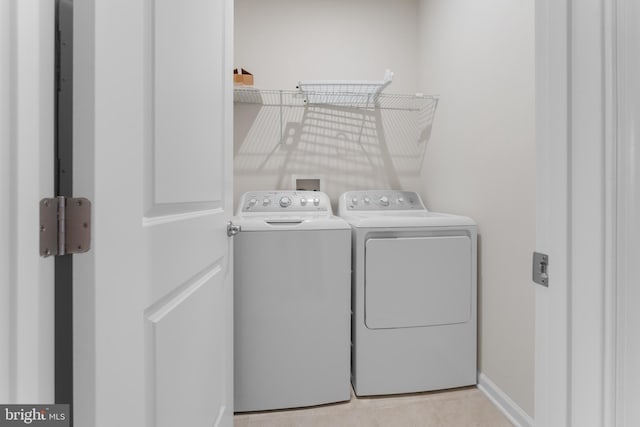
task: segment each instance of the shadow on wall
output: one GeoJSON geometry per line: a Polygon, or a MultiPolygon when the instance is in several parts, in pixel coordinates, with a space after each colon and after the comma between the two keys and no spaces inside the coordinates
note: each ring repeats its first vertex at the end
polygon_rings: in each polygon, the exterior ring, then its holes
{"type": "Polygon", "coordinates": [[[294,189],[294,177],[320,177],[323,183],[322,189],[335,201],[343,191],[362,189],[408,189],[420,181],[420,172],[430,135],[437,102],[436,98],[419,98],[402,95],[383,95],[372,106],[355,106],[305,103],[291,93],[256,91],[249,98],[235,99],[234,140],[235,196],[254,190],[279,190],[294,189]]]}

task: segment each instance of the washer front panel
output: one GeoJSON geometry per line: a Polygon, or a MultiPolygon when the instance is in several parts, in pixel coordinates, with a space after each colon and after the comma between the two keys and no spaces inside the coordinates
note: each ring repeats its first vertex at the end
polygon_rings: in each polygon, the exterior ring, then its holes
{"type": "Polygon", "coordinates": [[[418,327],[463,323],[469,321],[471,314],[472,284],[471,275],[471,239],[467,236],[433,236],[427,237],[392,238],[371,238],[366,241],[365,302],[365,321],[367,328],[374,329],[418,327]]]}
{"type": "Polygon", "coordinates": [[[241,231],[234,239],[234,391],[234,411],[239,412],[279,409],[317,405],[350,399],[350,258],[350,230],[333,230],[272,231],[266,232],[241,231]]]}

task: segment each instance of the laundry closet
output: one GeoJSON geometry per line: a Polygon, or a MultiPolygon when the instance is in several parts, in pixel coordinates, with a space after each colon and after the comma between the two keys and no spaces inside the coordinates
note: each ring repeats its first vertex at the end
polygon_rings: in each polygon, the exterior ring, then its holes
{"type": "Polygon", "coordinates": [[[472,2],[461,0],[235,0],[234,66],[252,74],[252,86],[237,86],[234,113],[234,193],[236,202],[248,190],[296,190],[296,182],[311,182],[329,195],[335,211],[340,194],[350,190],[391,189],[417,191],[429,210],[471,216],[478,224],[478,383],[489,395],[506,397],[514,410],[533,417],[534,296],[529,274],[535,232],[534,35],[534,1],[518,2],[495,0],[472,2]],[[368,103],[322,108],[297,95],[299,81],[324,80],[384,81],[386,69],[393,72],[392,82],[382,90],[373,109],[368,103]]]}

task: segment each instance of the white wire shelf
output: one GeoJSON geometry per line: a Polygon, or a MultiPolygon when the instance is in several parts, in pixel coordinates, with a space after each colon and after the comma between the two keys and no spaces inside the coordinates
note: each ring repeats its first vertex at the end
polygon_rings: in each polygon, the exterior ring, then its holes
{"type": "Polygon", "coordinates": [[[324,91],[320,92],[276,90],[264,90],[253,88],[234,88],[234,103],[247,104],[254,104],[277,107],[297,107],[316,106],[373,109],[410,111],[435,110],[438,100],[438,96],[417,94],[416,95],[396,94],[345,92],[330,92],[324,91]]]}
{"type": "Polygon", "coordinates": [[[378,96],[393,80],[394,73],[387,69],[382,80],[378,81],[356,80],[317,80],[299,81],[297,88],[300,90],[308,104],[323,104],[359,106],[367,107],[369,104],[374,103],[378,96]]]}

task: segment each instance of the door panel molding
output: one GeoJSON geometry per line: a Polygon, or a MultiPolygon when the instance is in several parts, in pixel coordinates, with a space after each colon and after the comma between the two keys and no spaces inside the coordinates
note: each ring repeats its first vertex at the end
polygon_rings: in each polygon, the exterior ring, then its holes
{"type": "Polygon", "coordinates": [[[210,202],[192,203],[159,204],[155,204],[144,213],[143,226],[158,225],[166,223],[191,219],[206,215],[214,215],[220,212],[224,209],[224,200],[210,202]]]}
{"type": "Polygon", "coordinates": [[[222,271],[221,260],[220,260],[197,275],[191,280],[177,287],[169,294],[155,302],[152,306],[145,310],[145,316],[147,320],[153,323],[158,323],[165,316],[184,301],[189,298],[211,279],[222,271]]]}
{"type": "Polygon", "coordinates": [[[224,50],[224,32],[219,31],[224,25],[223,3],[219,1],[195,0],[174,1],[170,0],[155,0],[152,5],[154,17],[152,35],[154,89],[153,94],[153,164],[154,184],[153,195],[154,205],[160,205],[219,201],[223,197],[214,186],[202,187],[201,182],[219,182],[222,178],[222,171],[212,166],[214,159],[221,158],[224,147],[216,142],[224,139],[224,127],[221,122],[224,116],[219,99],[209,88],[223,85],[229,73],[225,66],[224,56],[213,54],[224,50]],[[175,163],[190,164],[189,170],[175,173],[175,163]],[[182,141],[199,146],[198,152],[184,149],[182,141]],[[182,25],[183,31],[175,32],[176,25],[182,25]]]}
{"type": "Polygon", "coordinates": [[[219,354],[210,350],[221,345],[224,341],[224,329],[229,326],[224,316],[224,278],[220,277],[223,268],[216,267],[167,304],[161,307],[148,317],[145,332],[147,345],[145,365],[148,373],[147,378],[149,390],[156,390],[155,395],[147,400],[149,407],[147,413],[152,415],[152,425],[171,427],[178,425],[212,425],[221,411],[226,411],[226,401],[222,384],[218,379],[224,376],[225,360],[218,360],[219,354]],[[207,418],[202,418],[202,407],[207,408],[207,418]],[[204,372],[199,368],[204,365],[213,368],[204,372]],[[176,406],[183,409],[177,413],[173,410],[176,406]]]}

